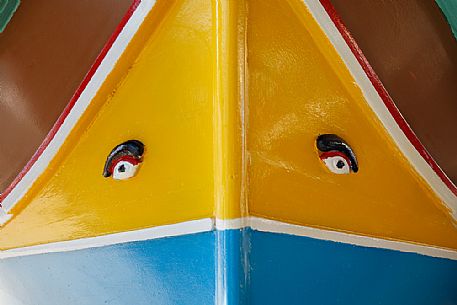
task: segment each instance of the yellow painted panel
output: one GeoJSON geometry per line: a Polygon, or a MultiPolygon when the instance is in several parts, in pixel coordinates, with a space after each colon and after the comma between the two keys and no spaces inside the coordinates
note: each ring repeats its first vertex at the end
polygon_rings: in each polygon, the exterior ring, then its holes
{"type": "Polygon", "coordinates": [[[214,55],[212,4],[207,0],[171,1],[159,1],[109,78],[97,95],[89,109],[46,172],[12,212],[15,216],[0,232],[0,248],[3,249],[129,230],[213,216],[213,125],[214,55]],[[101,176],[105,160],[112,148],[129,139],[140,139],[146,146],[144,161],[135,177],[126,181],[117,181],[101,176]]]}
{"type": "Polygon", "coordinates": [[[457,229],[446,208],[409,164],[376,118],[341,60],[300,0],[249,0],[246,13],[246,1],[160,0],[84,115],[44,174],[12,212],[15,216],[0,232],[0,249],[99,235],[213,216],[228,219],[246,215],[246,202],[250,214],[300,224],[453,248],[457,248],[457,229]],[[347,140],[357,153],[361,171],[351,175],[334,175],[327,171],[319,159],[315,146],[315,138],[321,133],[335,133],[347,140]],[[139,139],[146,144],[145,160],[137,176],[127,181],[114,181],[101,176],[106,156],[114,146],[129,139],[139,139]]]}
{"type": "Polygon", "coordinates": [[[300,224],[446,247],[457,249],[457,230],[454,222],[443,204],[418,175],[394,144],[365,101],[360,90],[332,46],[300,0],[249,0],[247,29],[249,101],[248,150],[250,155],[249,178],[249,214],[300,224]],[[345,139],[354,149],[359,161],[359,173],[347,175],[336,175],[329,172],[320,161],[315,145],[316,136],[326,133],[334,133],[345,139]]]}
{"type": "Polygon", "coordinates": [[[245,194],[246,189],[245,150],[244,136],[245,130],[244,112],[245,68],[245,20],[246,0],[226,0],[220,1],[214,0],[214,15],[219,17],[215,20],[214,28],[217,48],[217,68],[215,97],[214,143],[215,151],[215,193],[216,217],[222,219],[232,219],[247,215],[247,204],[245,194]]]}

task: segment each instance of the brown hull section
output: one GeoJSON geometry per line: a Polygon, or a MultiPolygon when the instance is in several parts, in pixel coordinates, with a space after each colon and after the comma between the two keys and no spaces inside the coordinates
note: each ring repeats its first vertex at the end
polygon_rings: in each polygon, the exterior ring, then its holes
{"type": "Polygon", "coordinates": [[[372,1],[366,0],[356,1],[331,0],[338,13],[405,118],[420,140],[455,184],[457,180],[457,159],[455,155],[457,144],[455,137],[457,130],[457,44],[443,14],[434,1],[411,0],[397,1],[372,1]]]}
{"type": "Polygon", "coordinates": [[[0,166],[0,191],[6,188],[33,155],[69,101],[92,64],[130,6],[132,0],[80,0],[76,1],[64,0],[30,0],[21,2],[20,6],[5,30],[0,36],[0,166]]]}

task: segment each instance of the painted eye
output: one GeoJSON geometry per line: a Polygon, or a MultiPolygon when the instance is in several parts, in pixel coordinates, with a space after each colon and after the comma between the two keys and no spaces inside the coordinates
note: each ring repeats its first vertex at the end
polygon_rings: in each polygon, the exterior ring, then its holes
{"type": "Polygon", "coordinates": [[[358,163],[355,155],[351,148],[344,140],[337,136],[333,134],[325,134],[321,135],[317,138],[316,145],[318,149],[321,153],[320,158],[324,164],[332,173],[339,174],[348,174],[352,172],[358,172],[358,163]]]}
{"type": "Polygon", "coordinates": [[[345,155],[339,152],[335,151],[331,151],[329,152],[323,153],[320,157],[328,169],[332,172],[336,174],[349,174],[351,170],[350,167],[350,161],[348,160],[347,159],[345,155]]]}
{"type": "Polygon", "coordinates": [[[144,145],[140,141],[134,140],[130,140],[119,145],[114,148],[109,155],[106,160],[104,169],[103,174],[104,177],[108,177],[112,176],[113,179],[118,180],[125,180],[130,178],[134,176],[137,172],[139,166],[142,161],[142,157],[144,152],[144,145]]]}
{"type": "Polygon", "coordinates": [[[129,156],[124,156],[113,163],[112,176],[113,179],[118,180],[124,180],[133,177],[136,173],[139,165],[139,161],[136,159],[129,156]],[[131,158],[126,158],[129,157],[131,158]]]}

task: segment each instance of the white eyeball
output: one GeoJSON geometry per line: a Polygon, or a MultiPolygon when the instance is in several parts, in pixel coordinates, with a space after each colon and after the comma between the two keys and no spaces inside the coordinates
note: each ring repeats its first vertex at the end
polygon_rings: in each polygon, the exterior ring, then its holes
{"type": "Polygon", "coordinates": [[[118,145],[111,151],[106,160],[103,170],[103,177],[107,178],[111,177],[116,180],[124,180],[134,177],[139,167],[143,160],[144,147],[143,143],[137,140],[130,140],[118,145]]]}
{"type": "Polygon", "coordinates": [[[321,159],[329,170],[333,173],[338,174],[348,174],[351,172],[350,163],[347,159],[345,155],[339,152],[328,152],[321,155],[321,159]]]}
{"type": "Polygon", "coordinates": [[[119,162],[115,164],[112,175],[113,179],[118,180],[124,180],[128,179],[132,177],[136,174],[138,168],[138,164],[133,164],[127,161],[121,160],[119,162]]]}

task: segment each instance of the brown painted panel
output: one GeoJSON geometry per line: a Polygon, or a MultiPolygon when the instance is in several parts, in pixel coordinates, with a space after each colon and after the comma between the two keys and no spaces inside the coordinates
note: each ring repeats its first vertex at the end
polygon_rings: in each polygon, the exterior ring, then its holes
{"type": "Polygon", "coordinates": [[[43,140],[69,101],[92,64],[128,9],[132,0],[23,0],[6,29],[0,36],[0,191],[6,188],[30,159],[43,140]]]}
{"type": "Polygon", "coordinates": [[[420,0],[385,1],[361,0],[356,1],[338,0],[331,0],[338,13],[405,118],[423,144],[454,183],[457,183],[457,142],[456,138],[457,130],[457,45],[450,28],[436,3],[431,0],[426,1],[420,0]]]}

